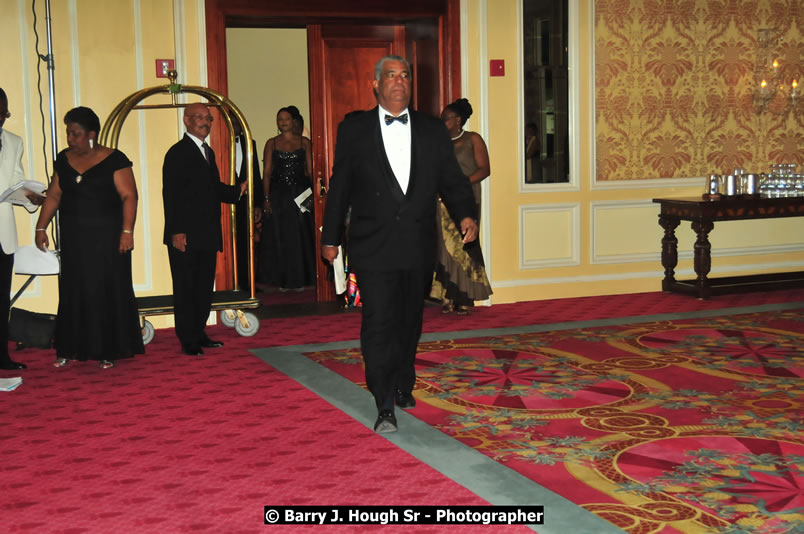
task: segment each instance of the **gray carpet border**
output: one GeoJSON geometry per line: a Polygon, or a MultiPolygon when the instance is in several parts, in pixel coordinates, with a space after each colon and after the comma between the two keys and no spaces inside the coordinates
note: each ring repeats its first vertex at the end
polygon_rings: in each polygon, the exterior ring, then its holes
{"type": "MultiPolygon", "coordinates": [[[[530,526],[541,534],[565,534],[568,527],[576,534],[612,534],[624,532],[616,526],[454,439],[401,410],[396,410],[400,432],[382,435],[410,454],[494,505],[513,505],[542,504],[545,510],[545,525],[530,526]]],[[[342,342],[322,343],[255,349],[250,351],[268,364],[298,382],[369,428],[373,428],[376,412],[370,393],[347,379],[303,356],[307,352],[359,348],[359,339],[342,342]]],[[[436,341],[446,339],[459,339],[644,323],[665,320],[693,319],[802,308],[804,302],[795,302],[678,313],[672,313],[513,327],[453,332],[443,332],[423,334],[420,341],[436,341]]]]}

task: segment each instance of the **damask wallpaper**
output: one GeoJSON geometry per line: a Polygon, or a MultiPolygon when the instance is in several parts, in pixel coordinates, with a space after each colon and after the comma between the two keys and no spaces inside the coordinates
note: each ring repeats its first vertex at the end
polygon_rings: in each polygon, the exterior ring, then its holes
{"type": "Polygon", "coordinates": [[[796,163],[799,173],[804,165],[804,103],[785,115],[769,112],[758,114],[753,100],[754,76],[759,29],[776,28],[784,38],[778,48],[781,68],[785,74],[802,82],[804,3],[800,0],[595,0],[596,177],[598,181],[693,177],[730,173],[739,166],[750,172],[767,172],[770,163],[796,163]]]}

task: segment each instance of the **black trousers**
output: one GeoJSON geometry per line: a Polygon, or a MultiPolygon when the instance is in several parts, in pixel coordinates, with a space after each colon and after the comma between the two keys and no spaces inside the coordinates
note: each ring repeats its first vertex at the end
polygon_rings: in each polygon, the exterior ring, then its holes
{"type": "Polygon", "coordinates": [[[364,359],[367,385],[374,397],[378,411],[394,409],[394,392],[398,389],[405,393],[412,391],[415,383],[415,356],[422,328],[422,315],[425,295],[429,292],[432,279],[432,270],[414,269],[415,270],[384,271],[358,270],[357,276],[362,302],[361,347],[364,359]]]}
{"type": "Polygon", "coordinates": [[[168,250],[173,287],[173,297],[176,334],[181,343],[183,348],[198,348],[201,342],[207,338],[204,331],[211,307],[216,266],[216,260],[217,250],[195,250],[187,249],[184,253],[169,245],[168,250]]]}
{"type": "Polygon", "coordinates": [[[10,358],[8,351],[9,319],[10,299],[10,294],[14,259],[14,255],[5,253],[0,244],[0,312],[2,315],[2,320],[0,320],[0,362],[7,362],[10,358]]]}

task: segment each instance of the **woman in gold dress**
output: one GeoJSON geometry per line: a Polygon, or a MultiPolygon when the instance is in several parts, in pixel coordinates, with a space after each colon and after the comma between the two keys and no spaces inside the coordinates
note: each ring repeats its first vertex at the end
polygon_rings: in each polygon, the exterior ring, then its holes
{"type": "MultiPolygon", "coordinates": [[[[478,240],[464,244],[459,230],[442,204],[439,211],[439,225],[441,229],[437,253],[437,262],[430,297],[440,300],[443,314],[454,312],[460,315],[468,315],[475,300],[485,300],[492,294],[478,240]]],[[[451,136],[459,165],[472,184],[479,218],[480,211],[481,193],[480,182],[490,175],[489,155],[485,143],[479,134],[463,129],[473,110],[467,99],[460,99],[446,106],[441,116],[451,136]]]]}

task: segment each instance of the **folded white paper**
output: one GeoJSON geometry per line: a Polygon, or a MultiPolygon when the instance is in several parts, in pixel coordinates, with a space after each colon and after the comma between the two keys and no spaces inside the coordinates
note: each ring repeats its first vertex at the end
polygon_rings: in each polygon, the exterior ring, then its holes
{"type": "Polygon", "coordinates": [[[28,208],[37,207],[25,196],[26,192],[32,192],[41,195],[47,189],[46,185],[36,181],[24,180],[13,185],[0,194],[0,202],[9,202],[16,205],[20,205],[28,208]]]}
{"type": "Polygon", "coordinates": [[[23,380],[21,377],[14,377],[12,378],[0,378],[0,391],[12,391],[22,384],[23,380]]]}
{"type": "Polygon", "coordinates": [[[339,295],[346,291],[346,278],[343,257],[343,250],[341,246],[338,246],[338,254],[332,264],[334,277],[335,289],[336,294],[339,295]]]}
{"type": "Polygon", "coordinates": [[[17,274],[24,275],[51,275],[58,274],[60,270],[59,261],[54,251],[49,250],[43,251],[32,245],[28,245],[18,248],[14,256],[14,269],[17,274]]]}
{"type": "Polygon", "coordinates": [[[293,199],[294,201],[302,212],[303,213],[311,211],[309,208],[311,207],[311,201],[306,202],[312,195],[312,188],[308,188],[293,199]]]}

